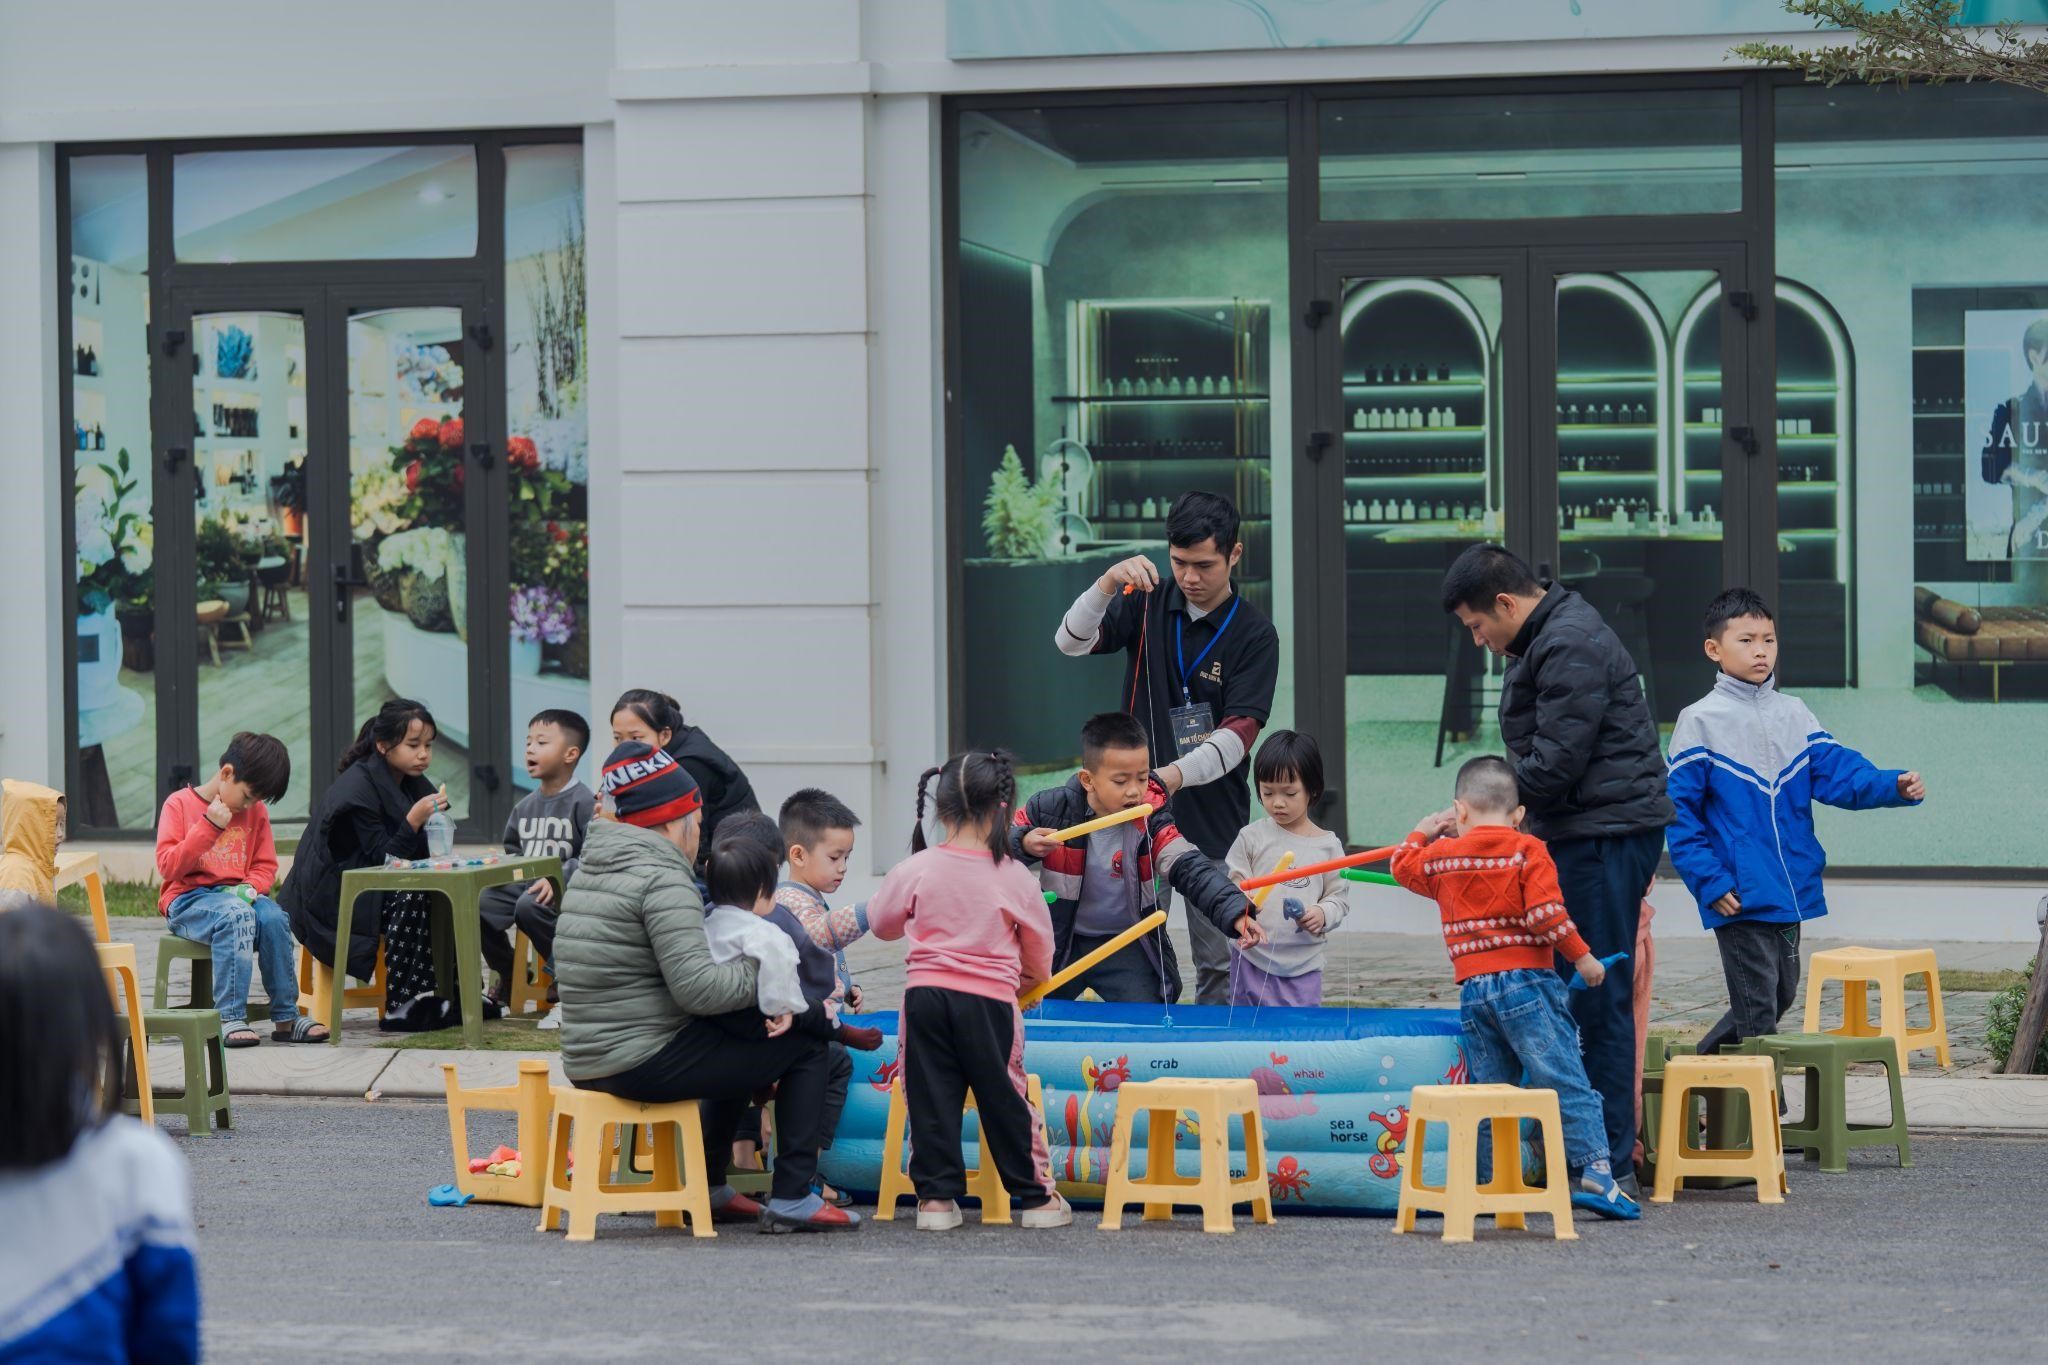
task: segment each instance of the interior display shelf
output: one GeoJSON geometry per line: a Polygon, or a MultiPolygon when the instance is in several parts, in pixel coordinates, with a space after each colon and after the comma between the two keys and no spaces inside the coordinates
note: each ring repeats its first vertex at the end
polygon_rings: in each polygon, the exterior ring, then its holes
{"type": "Polygon", "coordinates": [[[1347,473],[1344,478],[1345,485],[1360,484],[1412,483],[1433,484],[1460,484],[1483,480],[1487,476],[1481,471],[1457,472],[1406,473],[1398,474],[1359,474],[1347,473]]]}
{"type": "Polygon", "coordinates": [[[1608,433],[1650,434],[1658,431],[1656,423],[1617,423],[1557,423],[1555,428],[1558,432],[1576,435],[1608,433]]]}
{"type": "Polygon", "coordinates": [[[1465,435],[1463,436],[1484,435],[1489,428],[1482,426],[1427,427],[1386,429],[1347,429],[1344,433],[1347,439],[1380,438],[1402,438],[1465,435]]]}
{"type": "Polygon", "coordinates": [[[1342,384],[1347,392],[1378,393],[1395,393],[1422,389],[1479,391],[1486,387],[1484,380],[1474,379],[1428,380],[1390,383],[1346,377],[1342,384]]]}
{"type": "Polygon", "coordinates": [[[1559,481],[1588,482],[1633,482],[1654,480],[1658,475],[1653,471],[1620,470],[1616,471],[1601,471],[1567,470],[1559,469],[1558,474],[1559,481]]]}
{"type": "Polygon", "coordinates": [[[1054,395],[1051,400],[1056,403],[1073,404],[1135,405],[1210,404],[1259,401],[1268,401],[1271,395],[1261,392],[1248,393],[1180,395],[1115,395],[1099,396],[1077,395],[1054,395]]]}
{"type": "Polygon", "coordinates": [[[1620,388],[1625,387],[1651,389],[1656,387],[1657,382],[1654,376],[1638,374],[1619,374],[1615,375],[1559,375],[1555,384],[1559,389],[1596,388],[1620,388]]]}
{"type": "Polygon", "coordinates": [[[1263,454],[1219,455],[1179,455],[1163,454],[1153,456],[1094,455],[1093,459],[1097,466],[1109,464],[1158,466],[1192,464],[1217,464],[1262,463],[1271,457],[1263,454]]]}

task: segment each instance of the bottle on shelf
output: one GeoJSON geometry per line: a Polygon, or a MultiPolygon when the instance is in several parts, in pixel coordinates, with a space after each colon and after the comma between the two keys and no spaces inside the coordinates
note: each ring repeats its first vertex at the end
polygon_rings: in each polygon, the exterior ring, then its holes
{"type": "Polygon", "coordinates": [[[1580,425],[1579,407],[1574,403],[1566,406],[1563,420],[1565,425],[1580,425]]]}
{"type": "Polygon", "coordinates": [[[1612,404],[1603,404],[1600,411],[1599,422],[1605,424],[1613,424],[1616,420],[1612,404]]]}
{"type": "Polygon", "coordinates": [[[1397,383],[1406,384],[1413,382],[1413,374],[1409,365],[1405,362],[1398,368],[1397,383]]]}
{"type": "Polygon", "coordinates": [[[1404,522],[1413,522],[1416,518],[1416,509],[1414,501],[1410,498],[1403,500],[1400,513],[1400,520],[1404,522]]]}
{"type": "Polygon", "coordinates": [[[1409,410],[1411,428],[1422,428],[1424,424],[1424,415],[1422,410],[1418,407],[1409,410]]]}
{"type": "Polygon", "coordinates": [[[1355,430],[1367,430],[1367,415],[1363,407],[1355,410],[1352,416],[1351,426],[1355,430]]]}
{"type": "Polygon", "coordinates": [[[1392,414],[1392,424],[1394,429],[1401,430],[1407,429],[1408,425],[1407,411],[1403,409],[1395,409],[1392,414]]]}
{"type": "Polygon", "coordinates": [[[1226,375],[1219,378],[1218,383],[1218,392],[1222,395],[1230,395],[1233,391],[1234,383],[1231,376],[1226,375]]]}
{"type": "Polygon", "coordinates": [[[1366,515],[1362,519],[1375,524],[1380,523],[1383,519],[1383,508],[1380,500],[1374,498],[1366,509],[1366,515]]]}
{"type": "Polygon", "coordinates": [[[1148,521],[1157,517],[1158,511],[1156,500],[1149,496],[1142,502],[1141,516],[1148,521]]]}
{"type": "Polygon", "coordinates": [[[1211,396],[1215,394],[1215,382],[1213,377],[1206,376],[1201,380],[1200,391],[1201,396],[1211,396]]]}
{"type": "Polygon", "coordinates": [[[1448,513],[1446,504],[1441,499],[1434,505],[1434,518],[1438,521],[1443,521],[1448,519],[1448,513]]]}
{"type": "Polygon", "coordinates": [[[1388,426],[1388,419],[1381,409],[1375,408],[1366,414],[1366,430],[1382,430],[1388,426]]]}
{"type": "Polygon", "coordinates": [[[1168,381],[1167,396],[1172,397],[1178,397],[1183,396],[1183,388],[1180,376],[1176,375],[1168,381]]]}
{"type": "Polygon", "coordinates": [[[1647,424],[1650,420],[1650,414],[1646,405],[1639,401],[1633,411],[1633,419],[1637,425],[1647,424]]]}
{"type": "Polygon", "coordinates": [[[1451,377],[1450,365],[1440,362],[1436,367],[1436,377],[1439,382],[1449,382],[1451,377]]]}

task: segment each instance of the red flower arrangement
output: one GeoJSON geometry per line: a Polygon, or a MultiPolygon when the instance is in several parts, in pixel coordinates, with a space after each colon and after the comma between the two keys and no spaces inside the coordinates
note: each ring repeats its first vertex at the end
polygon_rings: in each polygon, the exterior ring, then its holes
{"type": "Polygon", "coordinates": [[[541,463],[536,444],[529,436],[513,435],[506,440],[507,462],[512,469],[527,472],[539,471],[541,463]]]}
{"type": "Polygon", "coordinates": [[[415,422],[409,433],[408,442],[436,438],[442,424],[429,417],[424,417],[415,422]]]}
{"type": "Polygon", "coordinates": [[[444,420],[438,427],[438,439],[441,449],[445,451],[458,451],[463,441],[463,421],[459,416],[444,420]]]}

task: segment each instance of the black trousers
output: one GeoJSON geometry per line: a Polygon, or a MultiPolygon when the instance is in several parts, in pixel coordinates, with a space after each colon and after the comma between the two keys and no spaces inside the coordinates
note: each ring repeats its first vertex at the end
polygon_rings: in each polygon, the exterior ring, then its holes
{"type": "Polygon", "coordinates": [[[943,988],[920,986],[906,991],[902,1013],[905,1092],[911,1141],[909,1173],[920,1200],[954,1200],[966,1194],[962,1140],[964,1103],[971,1090],[992,1158],[1014,1206],[1020,1210],[1040,1207],[1051,1201],[1033,1162],[1032,1111],[1012,1080],[1009,1068],[1017,1018],[1014,1004],[943,988]]]}
{"type": "Polygon", "coordinates": [[[1703,1054],[1717,1052],[1722,1045],[1777,1032],[1779,1020],[1796,999],[1801,970],[1801,924],[1738,920],[1716,926],[1714,930],[1729,995],[1730,1008],[1701,1041],[1697,1050],[1703,1054]]]}
{"type": "MultiPolygon", "coordinates": [[[[1642,903],[1664,846],[1662,829],[1624,835],[1555,840],[1548,844],[1568,912],[1593,955],[1603,958],[1618,951],[1635,952],[1642,903]]],[[[1634,1173],[1633,1154],[1636,1138],[1635,1107],[1638,1083],[1633,994],[1633,957],[1609,969],[1602,989],[1568,992],[1568,1006],[1578,1026],[1587,1078],[1601,1098],[1613,1170],[1617,1177],[1634,1173]]],[[[1574,969],[1566,963],[1559,974],[1569,977],[1574,969]]]]}
{"type": "MultiPolygon", "coordinates": [[[[1159,968],[1148,955],[1143,940],[1128,945],[1080,975],[1051,992],[1051,998],[1066,1000],[1077,999],[1084,990],[1093,989],[1104,1002],[1156,1004],[1167,998],[1165,992],[1170,988],[1177,999],[1177,986],[1164,983],[1159,968]]],[[[1074,934],[1067,961],[1078,960],[1110,941],[1109,937],[1091,937],[1074,934]]]]}
{"type": "Polygon", "coordinates": [[[577,1085],[646,1104],[691,1099],[700,1101],[707,1164],[713,1184],[724,1184],[734,1134],[754,1090],[777,1084],[777,1152],[771,1184],[775,1199],[799,1200],[809,1194],[816,1171],[831,1062],[826,1043],[793,1029],[778,1038],[767,1038],[759,1012],[749,1010],[687,1024],[656,1054],[628,1070],[608,1077],[576,1081],[577,1085]]]}
{"type": "Polygon", "coordinates": [[[543,962],[552,962],[555,926],[559,913],[559,904],[540,905],[527,889],[508,884],[486,888],[480,896],[479,909],[482,926],[482,952],[487,967],[506,981],[508,991],[513,968],[513,945],[511,933],[515,926],[526,933],[543,962]]]}

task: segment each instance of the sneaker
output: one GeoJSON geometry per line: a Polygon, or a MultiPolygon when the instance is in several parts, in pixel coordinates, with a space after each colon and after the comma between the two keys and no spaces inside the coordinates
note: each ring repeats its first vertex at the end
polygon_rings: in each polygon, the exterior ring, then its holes
{"type": "Polygon", "coordinates": [[[807,1214],[779,1212],[772,1203],[762,1209],[759,1222],[760,1231],[765,1234],[785,1234],[803,1232],[829,1232],[857,1230],[861,1223],[859,1216],[849,1210],[835,1207],[813,1197],[816,1207],[807,1214]]]}
{"type": "Polygon", "coordinates": [[[538,1030],[551,1031],[559,1030],[561,1023],[559,1005],[550,1007],[542,1017],[537,1021],[535,1026],[538,1030]]]}
{"type": "Polygon", "coordinates": [[[1593,1212],[1605,1218],[1627,1221],[1639,1219],[1641,1210],[1638,1203],[1625,1192],[1609,1170],[1590,1167],[1578,1176],[1571,1197],[1572,1206],[1593,1212]]]}
{"type": "Polygon", "coordinates": [[[1024,1229],[1042,1229],[1069,1226],[1073,1220],[1072,1207],[1064,1197],[1055,1193],[1048,1204],[1019,1212],[1019,1222],[1024,1229]]]}
{"type": "Polygon", "coordinates": [[[920,1231],[946,1231],[960,1228],[963,1223],[963,1216],[956,1202],[948,1201],[946,1208],[938,1210],[927,1210],[920,1207],[916,1216],[916,1228],[920,1231]]]}

